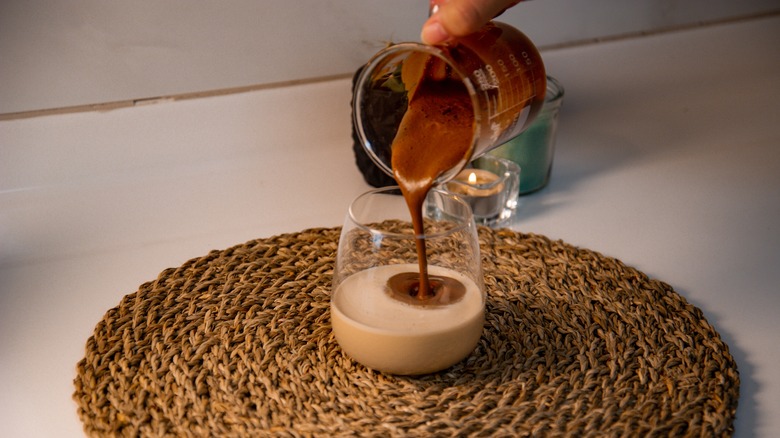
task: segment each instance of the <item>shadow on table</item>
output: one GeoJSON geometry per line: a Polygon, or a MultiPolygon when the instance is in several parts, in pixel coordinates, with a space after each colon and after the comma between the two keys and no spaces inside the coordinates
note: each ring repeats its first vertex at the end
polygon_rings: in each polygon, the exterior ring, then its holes
{"type": "Polygon", "coordinates": [[[632,140],[608,132],[594,131],[589,134],[575,129],[579,136],[588,141],[581,141],[563,136],[559,140],[553,163],[552,173],[548,184],[540,190],[520,197],[517,213],[518,220],[522,221],[526,219],[547,213],[563,203],[567,202],[567,196],[576,190],[577,186],[598,175],[614,171],[625,166],[647,155],[640,145],[632,144],[632,140]]]}
{"type": "Polygon", "coordinates": [[[566,202],[567,196],[589,179],[625,168],[637,162],[647,160],[675,149],[695,135],[683,120],[667,117],[663,118],[655,117],[640,103],[625,100],[621,95],[607,95],[596,93],[592,90],[571,90],[561,110],[550,181],[547,186],[536,192],[521,197],[517,215],[520,220],[543,214],[566,202]],[[621,108],[617,114],[615,108],[621,108]]]}

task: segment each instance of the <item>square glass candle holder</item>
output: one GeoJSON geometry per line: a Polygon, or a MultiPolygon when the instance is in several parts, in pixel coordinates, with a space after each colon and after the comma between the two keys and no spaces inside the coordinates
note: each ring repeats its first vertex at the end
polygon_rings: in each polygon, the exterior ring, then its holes
{"type": "Polygon", "coordinates": [[[471,207],[475,222],[480,225],[499,227],[508,222],[513,216],[517,207],[517,198],[519,193],[520,167],[513,161],[488,155],[486,155],[473,162],[453,179],[443,184],[443,190],[456,195],[462,199],[471,207]]]}
{"type": "Polygon", "coordinates": [[[522,170],[519,186],[519,195],[531,193],[545,187],[549,180],[552,168],[559,112],[563,102],[564,90],[560,83],[553,77],[547,75],[547,87],[544,105],[536,119],[523,133],[488,153],[490,155],[511,160],[519,165],[522,170]]]}

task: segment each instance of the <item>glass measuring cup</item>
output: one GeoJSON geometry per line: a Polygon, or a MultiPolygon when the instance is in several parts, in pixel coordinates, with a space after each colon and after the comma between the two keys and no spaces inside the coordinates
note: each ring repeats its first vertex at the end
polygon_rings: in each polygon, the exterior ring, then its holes
{"type": "Polygon", "coordinates": [[[461,161],[437,178],[439,182],[449,181],[469,162],[516,136],[528,127],[542,107],[546,88],[546,75],[541,56],[531,41],[518,30],[504,23],[491,22],[478,32],[441,46],[431,46],[412,42],[392,45],[377,53],[366,65],[357,80],[353,98],[353,120],[360,142],[374,162],[388,175],[393,175],[391,163],[393,141],[410,99],[414,95],[421,76],[430,73],[415,67],[433,58],[443,67],[436,74],[460,81],[466,89],[471,100],[473,115],[473,131],[470,148],[461,161]]]}

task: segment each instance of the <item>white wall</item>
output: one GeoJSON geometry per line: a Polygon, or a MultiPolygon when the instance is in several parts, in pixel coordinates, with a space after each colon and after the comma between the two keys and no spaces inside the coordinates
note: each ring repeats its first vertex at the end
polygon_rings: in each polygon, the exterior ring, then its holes
{"type": "MultiPolygon", "coordinates": [[[[427,0],[232,0],[228,1],[158,0],[109,1],[99,0],[5,0],[0,3],[0,114],[4,114],[209,91],[351,73],[387,41],[415,40],[426,15],[427,0]]],[[[500,18],[521,28],[542,48],[552,45],[778,10],[777,0],[537,0],[521,4],[500,18]]]]}

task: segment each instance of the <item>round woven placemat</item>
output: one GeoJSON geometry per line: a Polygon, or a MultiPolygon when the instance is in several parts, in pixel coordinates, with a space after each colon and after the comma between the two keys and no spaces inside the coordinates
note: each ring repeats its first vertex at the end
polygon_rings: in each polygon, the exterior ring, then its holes
{"type": "Polygon", "coordinates": [[[473,355],[446,371],[421,377],[399,377],[373,372],[343,354],[330,331],[329,294],[339,229],[312,229],[249,242],[191,260],[180,267],[163,271],[156,280],[147,282],[106,313],[87,342],[85,358],[78,363],[74,399],[89,435],[200,436],[560,436],[730,436],[737,403],[739,381],[736,365],[723,341],[697,308],[688,303],[669,286],[602,254],[535,235],[483,228],[479,229],[488,299],[485,332],[473,355]]]}

